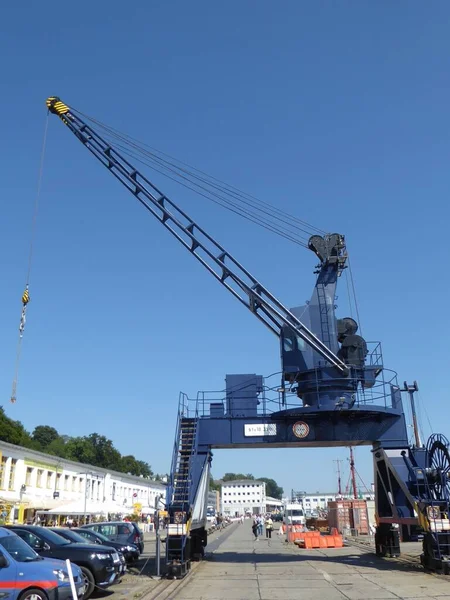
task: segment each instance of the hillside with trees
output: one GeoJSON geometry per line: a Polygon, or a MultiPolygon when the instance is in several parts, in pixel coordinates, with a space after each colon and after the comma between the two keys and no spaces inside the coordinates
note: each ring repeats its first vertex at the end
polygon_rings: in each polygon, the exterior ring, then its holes
{"type": "Polygon", "coordinates": [[[0,440],[70,460],[146,478],[162,479],[159,475],[154,476],[152,469],[148,463],[137,459],[131,455],[122,456],[120,452],[115,448],[113,442],[104,436],[97,433],[92,433],[87,436],[77,437],[71,437],[61,434],[53,427],[46,425],[38,425],[32,433],[27,432],[20,421],[15,421],[9,418],[2,407],[0,407],[0,440]]]}

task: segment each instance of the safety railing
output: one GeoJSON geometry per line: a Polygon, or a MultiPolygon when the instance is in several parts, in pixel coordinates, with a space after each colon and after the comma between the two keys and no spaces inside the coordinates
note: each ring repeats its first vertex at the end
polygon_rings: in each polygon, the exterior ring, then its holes
{"type": "MultiPolygon", "coordinates": [[[[325,379],[321,380],[322,372],[319,368],[315,373],[315,378],[309,381],[310,389],[315,387],[318,401],[317,406],[321,409],[321,394],[329,395],[336,389],[336,397],[335,410],[350,409],[361,409],[382,408],[386,409],[397,408],[393,395],[398,386],[396,372],[385,369],[381,370],[371,388],[366,388],[360,377],[349,378],[325,379]],[[338,393],[340,389],[351,391],[347,405],[342,405],[338,393]]],[[[183,399],[186,416],[193,418],[226,418],[229,414],[229,401],[226,390],[211,390],[207,391],[199,391],[194,399],[184,395],[183,399]]],[[[294,391],[283,390],[280,385],[270,385],[270,377],[265,379],[263,391],[258,395],[257,403],[253,410],[255,416],[262,417],[284,410],[301,408],[303,404],[294,391]]],[[[245,391],[245,382],[242,389],[245,391]]]]}

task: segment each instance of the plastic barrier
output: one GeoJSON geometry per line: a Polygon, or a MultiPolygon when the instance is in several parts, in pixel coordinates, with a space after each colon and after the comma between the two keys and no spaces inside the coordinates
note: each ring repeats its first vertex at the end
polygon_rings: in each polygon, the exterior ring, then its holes
{"type": "Polygon", "coordinates": [[[296,545],[300,548],[310,549],[323,548],[339,548],[343,547],[343,539],[341,535],[320,535],[319,532],[308,532],[301,534],[297,539],[293,540],[296,545]]]}

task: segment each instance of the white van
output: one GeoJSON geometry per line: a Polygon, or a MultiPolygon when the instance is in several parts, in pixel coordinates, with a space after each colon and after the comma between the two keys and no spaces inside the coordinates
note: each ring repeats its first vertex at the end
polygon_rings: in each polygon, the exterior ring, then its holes
{"type": "Polygon", "coordinates": [[[301,504],[297,503],[288,503],[285,508],[284,522],[288,524],[301,525],[305,526],[306,522],[303,508],[301,504]]]}

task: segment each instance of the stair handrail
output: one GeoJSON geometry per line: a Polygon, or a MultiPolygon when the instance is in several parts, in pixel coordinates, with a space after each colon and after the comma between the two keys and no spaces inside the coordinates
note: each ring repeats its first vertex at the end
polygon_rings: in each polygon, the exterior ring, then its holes
{"type": "Polygon", "coordinates": [[[181,427],[181,422],[184,415],[187,409],[187,403],[188,401],[186,393],[180,392],[179,397],[176,428],[174,444],[173,448],[171,468],[170,475],[170,481],[168,498],[170,504],[173,500],[173,496],[175,484],[175,476],[177,461],[179,450],[181,427]]]}

